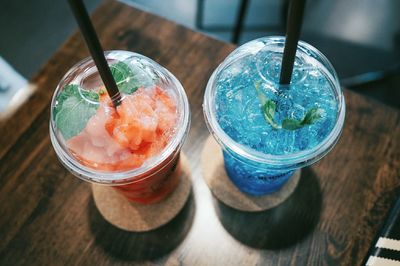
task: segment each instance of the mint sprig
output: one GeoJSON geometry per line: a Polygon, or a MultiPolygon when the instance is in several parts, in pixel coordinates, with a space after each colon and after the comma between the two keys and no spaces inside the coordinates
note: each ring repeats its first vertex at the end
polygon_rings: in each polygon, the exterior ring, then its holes
{"type": "Polygon", "coordinates": [[[85,127],[88,121],[96,112],[98,107],[99,95],[97,92],[81,89],[77,84],[71,84],[64,87],[64,88],[57,98],[55,106],[53,110],[53,114],[56,125],[65,139],[67,140],[81,132],[85,127]]]}
{"type": "Polygon", "coordinates": [[[308,110],[302,120],[287,118],[283,119],[282,125],[277,124],[274,119],[276,111],[276,103],[272,100],[268,99],[261,91],[259,82],[255,82],[255,88],[257,92],[257,95],[262,106],[262,110],[265,120],[270,124],[272,128],[277,129],[296,130],[301,128],[307,125],[311,125],[321,118],[322,118],[324,111],[322,108],[314,107],[308,110]]]}

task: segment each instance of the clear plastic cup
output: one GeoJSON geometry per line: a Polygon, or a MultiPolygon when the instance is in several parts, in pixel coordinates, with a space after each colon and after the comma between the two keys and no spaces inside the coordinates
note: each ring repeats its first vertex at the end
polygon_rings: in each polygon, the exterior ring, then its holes
{"type": "Polygon", "coordinates": [[[203,109],[207,126],[212,135],[221,147],[223,151],[225,169],[231,181],[242,191],[251,195],[259,196],[275,192],[283,186],[293,174],[295,170],[315,163],[327,154],[338,141],[343,127],[345,115],[345,105],[344,98],[336,72],[325,56],[312,46],[300,40],[298,47],[291,85],[287,86],[279,86],[279,76],[285,37],[265,37],[248,42],[231,53],[218,67],[212,75],[207,85],[204,98],[203,109]],[[314,96],[324,98],[323,91],[331,95],[330,105],[333,109],[321,115],[314,125],[306,125],[307,106],[320,105],[318,101],[312,102],[314,96]],[[301,129],[290,129],[283,116],[284,112],[298,119],[301,123],[301,129]],[[319,141],[313,140],[315,132],[323,132],[324,125],[322,121],[331,127],[329,132],[317,136],[319,141]],[[264,97],[274,99],[275,106],[262,103],[272,101],[260,99],[264,97]],[[312,90],[309,101],[301,95],[312,90]],[[265,110],[274,110],[269,114],[265,115],[265,110]],[[257,91],[256,86],[260,88],[262,96],[257,91]],[[272,116],[277,122],[270,122],[272,116]],[[251,143],[250,138],[258,143],[251,143]],[[253,107],[259,103],[260,108],[253,107]],[[295,106],[292,113],[288,111],[295,106]],[[320,82],[324,86],[318,88],[320,82]],[[278,110],[283,110],[281,115],[278,110]],[[242,102],[244,107],[240,109],[242,102]],[[287,102],[288,107],[284,107],[287,102]]]}
{"type": "Polygon", "coordinates": [[[52,144],[61,163],[74,175],[86,181],[101,184],[112,186],[124,195],[131,201],[147,204],[160,201],[173,192],[179,183],[179,175],[172,175],[178,163],[180,151],[188,133],[190,125],[190,111],[187,97],[181,83],[166,69],[147,57],[129,51],[106,51],[105,55],[113,73],[122,94],[121,104],[116,108],[125,108],[124,116],[113,108],[109,100],[109,105],[100,103],[105,90],[95,65],[91,58],[86,58],[72,67],[62,79],[55,90],[51,103],[50,136],[52,144]],[[110,113],[119,117],[118,132],[114,129],[102,128],[110,125],[110,113]],[[119,137],[118,141],[104,133],[115,134],[121,134],[125,128],[135,139],[126,140],[126,135],[119,137]],[[61,116],[59,110],[65,106],[73,109],[75,113],[69,113],[67,108],[61,116]],[[71,99],[72,105],[63,98],[74,93],[76,98],[71,99]],[[130,105],[140,106],[131,115],[130,105]],[[63,93],[66,88],[71,90],[72,84],[76,90],[68,94],[68,90],[63,93]],[[175,121],[174,126],[167,127],[167,121],[175,121]],[[137,131],[133,131],[135,124],[140,122],[137,131]],[[139,120],[147,118],[151,126],[147,127],[146,120],[139,120]],[[103,122],[100,114],[108,116],[103,122]],[[167,112],[163,112],[163,108],[172,108],[167,112]],[[99,142],[95,137],[99,134],[99,142]],[[95,113],[99,118],[93,118],[95,113]],[[131,88],[137,89],[132,93],[131,88]],[[132,119],[133,115],[139,119],[132,119]],[[163,126],[166,130],[162,131],[163,126]]]}

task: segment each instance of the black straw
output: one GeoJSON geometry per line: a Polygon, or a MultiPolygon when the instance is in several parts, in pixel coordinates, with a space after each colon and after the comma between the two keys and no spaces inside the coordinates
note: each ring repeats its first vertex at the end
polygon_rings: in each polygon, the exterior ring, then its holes
{"type": "Polygon", "coordinates": [[[280,85],[286,85],[290,84],[296,52],[302,24],[305,4],[306,0],[291,0],[289,7],[289,12],[287,24],[286,37],[280,76],[280,85]]]}
{"type": "Polygon", "coordinates": [[[98,38],[82,0],[68,0],[71,8],[79,26],[81,32],[85,40],[86,44],[95,63],[99,72],[101,78],[111,99],[113,103],[114,107],[116,107],[120,104],[121,98],[119,91],[106,60],[104,53],[98,38]]]}

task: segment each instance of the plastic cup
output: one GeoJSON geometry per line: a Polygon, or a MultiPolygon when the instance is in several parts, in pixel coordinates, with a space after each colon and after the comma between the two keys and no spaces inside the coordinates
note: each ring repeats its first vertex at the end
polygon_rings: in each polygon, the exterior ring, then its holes
{"type": "Polygon", "coordinates": [[[235,186],[241,191],[254,196],[266,195],[278,191],[289,179],[293,174],[295,170],[315,163],[327,154],[338,141],[343,127],[345,115],[345,103],[336,72],[325,56],[312,46],[304,42],[299,42],[291,85],[287,86],[279,86],[279,76],[285,37],[265,37],[248,42],[231,53],[218,67],[212,75],[207,85],[204,98],[203,109],[207,126],[212,135],[223,150],[225,168],[228,176],[235,186]],[[329,112],[321,112],[321,117],[316,120],[315,124],[307,125],[305,121],[306,113],[314,106],[321,106],[325,108],[324,104],[329,107],[329,112]],[[286,129],[290,127],[283,122],[284,114],[303,123],[299,129],[286,129]],[[276,106],[265,107],[264,100],[260,102],[260,97],[272,98],[276,106]],[[275,125],[267,121],[265,114],[265,108],[272,111],[269,116],[277,120],[275,125]],[[329,100],[321,102],[325,94],[329,94],[329,100]],[[261,94],[257,93],[256,86],[260,86],[261,94]]]}
{"type": "MultiPolygon", "coordinates": [[[[160,131],[162,121],[166,121],[161,111],[157,115],[157,131],[151,132],[157,134],[153,141],[145,140],[144,131],[140,131],[142,137],[137,150],[124,147],[110,137],[100,136],[110,141],[97,143],[95,139],[86,138],[85,147],[77,145],[72,149],[73,134],[92,131],[96,132],[93,127],[89,128],[88,123],[96,127],[96,120],[92,120],[84,112],[90,112],[92,118],[94,113],[98,114],[100,107],[96,107],[97,102],[93,102],[92,96],[88,97],[88,92],[94,92],[100,94],[105,92],[104,87],[92,58],[86,58],[72,67],[62,79],[55,90],[51,104],[50,138],[59,160],[72,174],[86,181],[105,185],[112,186],[133,202],[148,204],[160,201],[172,193],[179,183],[180,179],[179,174],[171,174],[178,165],[180,151],[188,133],[190,125],[190,111],[187,97],[181,84],[169,71],[147,57],[129,51],[106,51],[105,56],[110,67],[122,62],[122,66],[111,68],[114,76],[123,81],[116,81],[122,94],[122,101],[120,106],[124,105],[143,103],[142,99],[147,99],[158,93],[162,94],[164,98],[175,103],[174,116],[175,125],[164,132],[160,131]],[[78,112],[71,118],[57,117],[60,113],[56,113],[62,97],[61,95],[67,86],[72,84],[79,86],[77,99],[89,105],[81,105],[77,108],[86,116],[86,127],[81,125],[81,132],[71,132],[62,122],[66,121],[73,126],[82,119],[78,112]],[[168,140],[159,150],[153,154],[149,155],[155,145],[160,138],[168,140]],[[93,160],[98,154],[102,158],[113,158],[109,161],[93,160]],[[87,153],[86,145],[98,152],[87,153]],[[126,93],[130,90],[130,86],[139,88],[135,92],[126,93]],[[138,94],[142,94],[141,98],[128,98],[138,94]],[[126,73],[134,73],[134,76],[125,78],[126,73]],[[77,154],[76,150],[81,150],[82,154],[77,154]],[[135,162],[129,158],[135,158],[139,163],[135,162]],[[138,151],[140,155],[135,156],[138,151]]],[[[147,105],[136,110],[143,113],[138,117],[146,117],[146,110],[158,112],[162,105],[154,99],[151,106],[147,105]]],[[[119,115],[112,106],[110,101],[110,106],[104,105],[104,115],[112,111],[114,115],[119,115]]],[[[132,131],[135,137],[139,136],[139,131],[132,131]]],[[[134,145],[132,140],[128,140],[127,145],[134,145]]],[[[132,126],[132,121],[128,120],[127,125],[132,126]]],[[[102,127],[97,132],[106,132],[102,127]]],[[[122,121],[119,128],[125,128],[122,121]]],[[[126,115],[127,119],[131,119],[129,115],[126,115]]],[[[149,117],[154,120],[155,116],[149,117]]],[[[116,134],[114,129],[112,134],[116,134]]]]}

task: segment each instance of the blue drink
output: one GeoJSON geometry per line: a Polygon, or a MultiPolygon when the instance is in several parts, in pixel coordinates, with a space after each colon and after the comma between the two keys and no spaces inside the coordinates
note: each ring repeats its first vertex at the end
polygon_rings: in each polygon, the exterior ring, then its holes
{"type": "Polygon", "coordinates": [[[204,111],[208,127],[223,149],[226,172],[233,183],[242,191],[252,195],[264,195],[279,190],[293,174],[295,170],[315,162],[327,154],[337,141],[343,126],[345,110],[344,100],[335,71],[326,58],[314,48],[303,42],[299,42],[292,79],[291,86],[279,86],[279,79],[284,43],[284,37],[269,37],[252,41],[236,49],[214,72],[207,86],[204,103],[204,111]]]}

